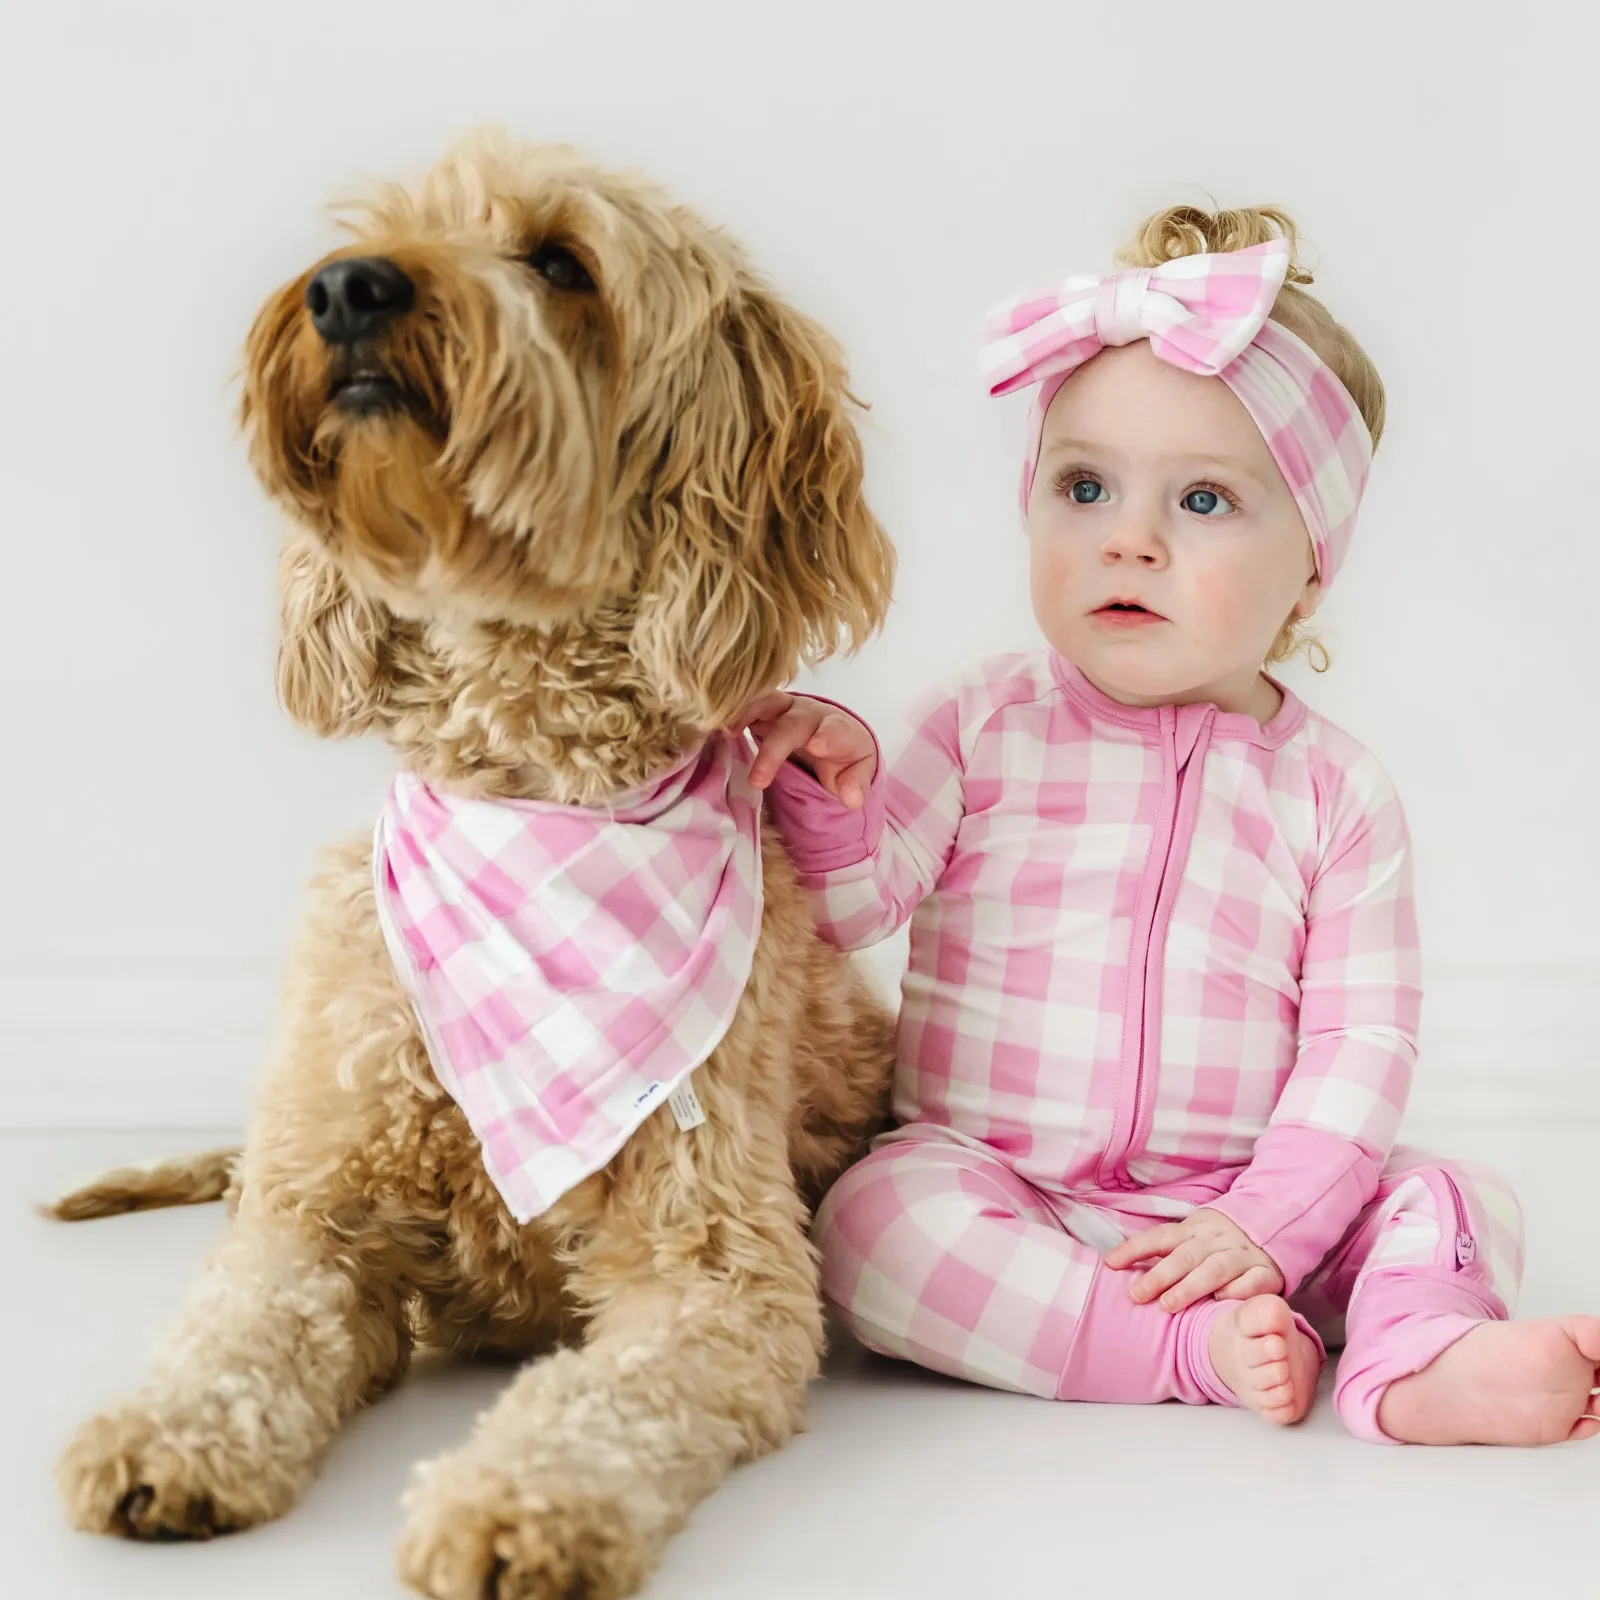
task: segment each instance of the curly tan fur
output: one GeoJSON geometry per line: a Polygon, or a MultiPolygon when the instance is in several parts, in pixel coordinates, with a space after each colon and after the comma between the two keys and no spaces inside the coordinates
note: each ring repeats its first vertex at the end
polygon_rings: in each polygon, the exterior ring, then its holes
{"type": "MultiPolygon", "coordinates": [[[[278,1044],[237,1173],[236,1216],[134,1397],[81,1429],[58,1473],[75,1524],[134,1537],[205,1537],[283,1514],[305,1488],[346,1416],[400,1379],[416,1339],[461,1352],[534,1356],[463,1446],[419,1470],[408,1496],[401,1575],[438,1600],[626,1595],[646,1580],[669,1536],[734,1464],[781,1445],[798,1426],[822,1337],[808,1210],[884,1120],[891,1021],[853,969],[815,937],[791,863],[771,836],[763,842],[767,906],[752,976],[731,1030],[694,1080],[708,1120],[687,1134],[659,1111],[605,1168],[528,1226],[516,1225],[489,1181],[464,1116],[439,1086],[381,939],[364,839],[326,853],[287,972],[278,1044]]],[[[862,497],[860,449],[836,346],[759,283],[731,242],[641,184],[596,171],[569,152],[478,139],[450,154],[414,193],[382,191],[345,254],[387,255],[417,284],[416,306],[363,352],[399,385],[400,409],[349,416],[330,399],[331,361],[304,308],[309,272],[267,301],[248,342],[243,409],[255,470],[292,517],[281,566],[279,691],[291,715],[325,737],[379,732],[413,770],[464,793],[594,803],[642,784],[805,659],[860,642],[883,618],[891,554],[862,497]],[[541,279],[527,257],[553,241],[574,253],[594,282],[575,292],[541,279]]],[[[117,1175],[57,1206],[67,1216],[214,1196],[234,1175],[226,1153],[117,1175]]]]}
{"type": "Polygon", "coordinates": [[[114,1169],[94,1182],[40,1208],[43,1214],[56,1220],[81,1221],[138,1211],[195,1204],[224,1199],[236,1210],[237,1192],[236,1174],[241,1152],[231,1148],[114,1169]]]}

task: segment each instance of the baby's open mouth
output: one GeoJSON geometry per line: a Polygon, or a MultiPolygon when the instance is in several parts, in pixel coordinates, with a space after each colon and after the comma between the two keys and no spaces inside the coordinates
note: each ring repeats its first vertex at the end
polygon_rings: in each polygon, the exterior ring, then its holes
{"type": "Polygon", "coordinates": [[[1166,620],[1162,615],[1151,610],[1138,602],[1118,600],[1110,602],[1097,609],[1092,615],[1110,620],[1134,621],[1138,620],[1155,621],[1166,620]]]}

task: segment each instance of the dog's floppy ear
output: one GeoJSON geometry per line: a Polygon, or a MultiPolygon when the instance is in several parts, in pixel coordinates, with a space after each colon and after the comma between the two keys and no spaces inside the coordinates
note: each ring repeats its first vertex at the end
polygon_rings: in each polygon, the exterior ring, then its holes
{"type": "Polygon", "coordinates": [[[309,538],[293,533],[285,539],[280,558],[277,681],[279,697],[286,711],[299,723],[324,737],[337,738],[368,731],[383,706],[387,648],[394,620],[382,603],[357,595],[334,563],[309,538]]]}
{"type": "Polygon", "coordinates": [[[647,554],[633,651],[656,686],[697,726],[709,729],[725,724],[748,699],[790,680],[799,665],[863,643],[882,622],[889,603],[894,563],[892,548],[864,500],[861,450],[840,349],[821,328],[748,280],[729,304],[691,396],[671,427],[645,508],[647,554]]]}

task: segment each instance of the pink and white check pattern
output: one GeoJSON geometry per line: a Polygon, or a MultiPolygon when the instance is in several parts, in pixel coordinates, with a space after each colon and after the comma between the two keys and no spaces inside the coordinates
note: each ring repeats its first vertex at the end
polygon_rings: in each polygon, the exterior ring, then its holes
{"type": "MultiPolygon", "coordinates": [[[[816,1218],[823,1292],[858,1339],[876,1352],[987,1386],[1049,1398],[1129,1403],[1236,1403],[1210,1364],[1208,1334],[1222,1304],[1208,1297],[1176,1315],[1129,1298],[1130,1273],[1110,1271],[1100,1258],[1106,1247],[1155,1221],[1138,1192],[1106,1197],[1093,1208],[1042,1192],[1021,1179],[1000,1155],[954,1141],[940,1129],[910,1128],[889,1136],[830,1190],[816,1218]]],[[[1477,1321],[1511,1315],[1522,1272],[1521,1216],[1515,1198],[1497,1173],[1395,1147],[1371,1198],[1291,1304],[1304,1330],[1324,1344],[1345,1343],[1334,1404],[1352,1432],[1381,1441],[1377,1409],[1388,1381],[1420,1369],[1477,1321]]]]}
{"type": "Polygon", "coordinates": [[[989,662],[954,691],[924,703],[905,751],[875,783],[863,813],[847,813],[792,763],[769,792],[776,819],[811,895],[823,935],[846,949],[868,945],[912,921],[900,1024],[896,1119],[994,1152],[1041,1193],[1094,1206],[1137,1190],[1145,1210],[1173,1217],[1206,1203],[1230,1216],[1277,1260],[1292,1288],[1307,1276],[1373,1195],[1408,1094],[1421,996],[1406,824],[1389,780],[1369,754],[1290,695],[1268,725],[1206,705],[1132,709],[1106,698],[1061,657],[1045,652],[989,662]]]}
{"type": "Polygon", "coordinates": [[[808,888],[824,935],[847,949],[873,943],[910,918],[911,942],[900,1028],[895,1127],[828,1192],[816,1220],[824,1295],[870,1349],[987,1385],[1058,1399],[1234,1403],[1209,1361],[1209,1331],[1223,1304],[1209,1297],[1175,1314],[1129,1299],[1130,1274],[1108,1270],[1101,1256],[1124,1237],[1202,1205],[1230,1217],[1278,1263],[1301,1328],[1317,1340],[1345,1335],[1334,1405],[1353,1433],[1381,1442],[1378,1409],[1388,1383],[1422,1368],[1481,1321],[1508,1316],[1523,1264],[1517,1202],[1499,1177],[1393,1145],[1409,1086],[1420,997],[1405,822],[1389,782],[1369,754],[1290,695],[1267,725],[1208,706],[1128,708],[1104,696],[1067,662],[1049,652],[995,660],[919,708],[907,748],[875,781],[863,812],[848,813],[797,766],[786,766],[770,792],[775,819],[808,888]]]}
{"type": "Polygon", "coordinates": [[[1274,240],[1246,250],[1184,256],[1154,269],[1129,269],[1103,277],[1075,275],[1044,293],[1019,296],[998,306],[985,321],[982,362],[992,395],[1040,385],[1030,412],[1021,487],[1021,506],[1026,516],[1046,411],[1067,376],[1103,349],[1147,338],[1157,357],[1195,374],[1218,377],[1234,392],[1257,425],[1299,508],[1315,550],[1318,577],[1329,586],[1347,552],[1371,461],[1372,441],[1359,409],[1341,382],[1308,345],[1269,317],[1293,254],[1287,241],[1274,240]]]}
{"type": "Polygon", "coordinates": [[[390,954],[416,1009],[439,1080],[460,1105],[481,1142],[487,1170],[519,1222],[538,1215],[606,1162],[720,1042],[733,1018],[751,969],[762,906],[758,800],[729,740],[718,737],[653,787],[603,810],[512,800],[476,800],[441,792],[410,773],[397,777],[376,831],[374,860],[378,907],[390,954]]]}

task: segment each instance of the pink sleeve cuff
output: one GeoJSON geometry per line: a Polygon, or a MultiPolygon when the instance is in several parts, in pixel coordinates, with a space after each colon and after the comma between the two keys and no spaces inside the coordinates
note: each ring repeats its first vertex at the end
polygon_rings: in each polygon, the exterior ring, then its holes
{"type": "MultiPolygon", "coordinates": [[[[795,866],[803,874],[824,874],[859,864],[875,855],[885,828],[884,767],[876,736],[869,727],[877,755],[876,769],[862,808],[854,812],[830,794],[812,774],[792,759],[783,764],[766,793],[768,806],[795,866]]],[[[820,696],[810,696],[855,717],[852,711],[820,696]]]]}
{"type": "Polygon", "coordinates": [[[1323,1130],[1296,1124],[1269,1128],[1258,1142],[1254,1158],[1227,1193],[1206,1207],[1229,1218],[1274,1260],[1285,1280],[1285,1295],[1292,1294],[1307,1280],[1348,1231],[1377,1189],[1380,1165],[1360,1145],[1323,1130]]]}

